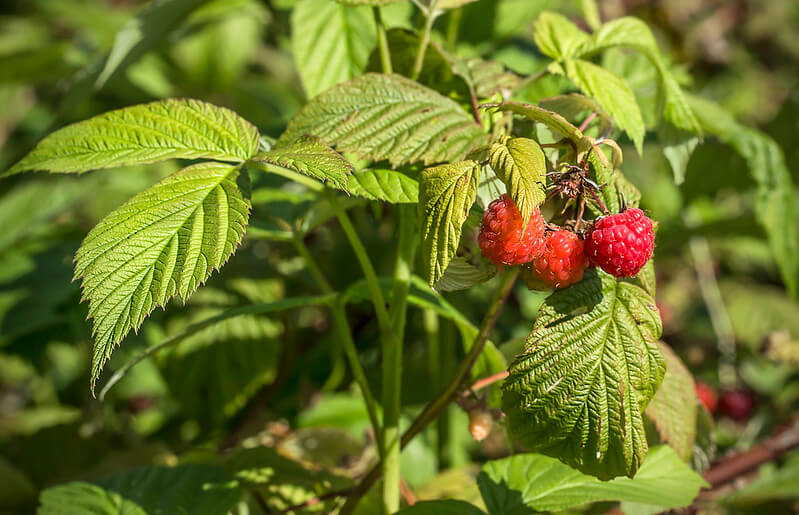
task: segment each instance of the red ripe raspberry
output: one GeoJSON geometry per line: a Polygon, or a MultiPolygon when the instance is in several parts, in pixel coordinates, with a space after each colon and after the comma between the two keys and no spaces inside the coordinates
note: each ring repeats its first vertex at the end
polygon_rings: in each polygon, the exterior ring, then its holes
{"type": "Polygon", "coordinates": [[[591,265],[599,267],[606,272],[616,277],[635,276],[651,257],[654,249],[654,234],[652,221],[639,209],[633,208],[619,213],[598,219],[587,235],[585,247],[591,265]]]}
{"type": "Polygon", "coordinates": [[[530,262],[543,251],[544,245],[545,222],[539,210],[535,209],[531,216],[525,232],[522,237],[522,219],[517,207],[508,195],[503,195],[489,205],[483,216],[478,242],[483,255],[497,265],[515,265],[530,262]]]}
{"type": "Polygon", "coordinates": [[[748,390],[740,389],[733,389],[724,392],[721,397],[719,403],[719,410],[728,417],[736,421],[745,421],[750,417],[756,405],[756,400],[754,394],[748,390]]]}
{"type": "Polygon", "coordinates": [[[558,288],[562,288],[575,283],[581,280],[585,269],[588,263],[588,259],[584,252],[584,242],[574,233],[564,230],[559,230],[551,233],[546,237],[544,252],[533,260],[533,268],[540,279],[548,285],[558,288]]]}
{"type": "Polygon", "coordinates": [[[695,393],[698,398],[710,413],[714,413],[717,407],[718,399],[714,390],[708,385],[702,382],[695,382],[695,393]]]}

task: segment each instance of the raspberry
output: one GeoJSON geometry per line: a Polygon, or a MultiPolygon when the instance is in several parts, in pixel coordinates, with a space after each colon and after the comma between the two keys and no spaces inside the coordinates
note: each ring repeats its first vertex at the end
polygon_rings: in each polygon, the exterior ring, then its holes
{"type": "Polygon", "coordinates": [[[604,217],[597,220],[587,236],[585,244],[585,248],[591,265],[599,267],[606,272],[616,277],[635,276],[651,257],[654,249],[654,233],[652,221],[639,209],[633,208],[617,214],[604,217]]]}
{"type": "Polygon", "coordinates": [[[744,421],[748,419],[752,413],[756,404],[756,400],[753,393],[747,390],[741,389],[733,389],[724,392],[719,401],[719,410],[728,417],[736,421],[744,421]]]}
{"type": "Polygon", "coordinates": [[[546,237],[544,252],[533,260],[533,268],[540,279],[551,287],[562,288],[575,283],[581,280],[588,261],[587,257],[584,252],[584,243],[574,233],[564,230],[559,230],[551,233],[546,237]]]}
{"type": "Polygon", "coordinates": [[[517,207],[509,196],[504,195],[491,202],[483,216],[478,242],[483,255],[497,265],[515,265],[530,262],[543,251],[544,245],[545,222],[539,210],[535,209],[531,216],[525,232],[522,237],[522,219],[517,207]]]}
{"type": "Polygon", "coordinates": [[[718,399],[714,390],[708,385],[702,382],[695,382],[695,393],[698,398],[710,413],[714,413],[717,407],[718,399]]]}

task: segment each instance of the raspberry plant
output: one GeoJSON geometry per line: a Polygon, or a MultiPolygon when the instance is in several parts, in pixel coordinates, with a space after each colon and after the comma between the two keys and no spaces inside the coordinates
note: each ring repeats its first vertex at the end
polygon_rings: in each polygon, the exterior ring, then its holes
{"type": "MultiPolygon", "coordinates": [[[[279,131],[259,129],[242,114],[200,99],[174,98],[120,108],[53,131],[2,175],[8,177],[31,171],[71,174],[178,159],[186,164],[112,211],[84,238],[73,265],[92,324],[91,392],[116,348],[157,309],[177,297],[184,303],[232,258],[248,237],[293,244],[318,293],[231,307],[194,322],[121,366],[102,384],[100,399],[142,360],[214,326],[239,332],[245,321],[264,314],[323,306],[360,392],[375,440],[375,457],[354,484],[339,491],[327,480],[314,498],[285,503],[246,497],[266,480],[254,474],[261,458],[242,449],[224,462],[235,486],[203,490],[204,513],[225,513],[242,498],[254,509],[300,511],[313,508],[351,514],[370,491],[383,513],[483,513],[482,507],[456,500],[430,500],[402,509],[400,452],[455,401],[475,397],[469,428],[478,440],[487,437],[496,417],[523,454],[487,462],[477,480],[484,509],[493,514],[569,509],[591,501],[639,502],[661,511],[690,505],[705,482],[689,464],[697,442],[698,410],[691,373],[661,340],[662,322],[655,301],[654,227],[639,206],[642,194],[624,175],[623,144],[638,154],[647,153],[646,140],[661,143],[677,184],[684,182],[687,163],[699,144],[716,137],[744,158],[756,185],[754,210],[789,292],[796,291],[797,243],[791,180],[778,146],[764,134],[739,124],[720,107],[687,91],[645,22],[629,16],[600,23],[593,2],[583,2],[586,27],[550,10],[536,13],[531,40],[545,60],[536,74],[520,75],[493,61],[468,55],[453,33],[446,45],[431,37],[437,18],[456,20],[469,0],[299,0],[290,14],[291,50],[308,100],[279,131]],[[403,359],[409,304],[453,321],[463,338],[464,357],[429,394],[426,405],[407,426],[402,423],[403,359]],[[529,287],[547,292],[522,351],[508,364],[490,337],[522,267],[529,287]],[[306,241],[321,224],[338,222],[364,279],[338,290],[318,265],[325,255],[310,252],[306,241]],[[382,277],[349,213],[357,198],[372,203],[374,218],[390,204],[394,222],[393,275],[382,277]],[[347,307],[364,299],[371,301],[380,345],[380,399],[373,391],[348,318],[347,307]],[[485,283],[496,286],[493,297],[483,299],[482,320],[472,321],[446,300],[451,291],[472,290],[485,283]],[[309,198],[316,208],[291,221],[270,213],[270,204],[253,198],[309,198]],[[643,57],[652,80],[636,87],[610,60],[643,57]],[[505,376],[500,388],[483,395],[468,386],[472,382],[505,376]],[[419,21],[419,30],[410,30],[396,12],[409,13],[419,21]],[[277,230],[252,222],[276,218],[277,230]],[[642,89],[656,92],[653,98],[642,98],[642,89]],[[264,188],[264,176],[280,187],[264,188]]],[[[44,491],[42,512],[55,513],[66,505],[78,512],[112,490],[119,510],[136,497],[145,507],[174,473],[185,474],[188,493],[227,477],[216,469],[185,466],[122,475],[96,486],[73,482],[44,491]]],[[[98,80],[103,82],[146,50],[120,35],[98,80]]],[[[140,16],[140,22],[192,11],[191,2],[161,1],[140,16]]],[[[202,509],[167,498],[167,511],[202,509]]],[[[238,399],[223,399],[231,411],[242,407],[238,399]]]]}

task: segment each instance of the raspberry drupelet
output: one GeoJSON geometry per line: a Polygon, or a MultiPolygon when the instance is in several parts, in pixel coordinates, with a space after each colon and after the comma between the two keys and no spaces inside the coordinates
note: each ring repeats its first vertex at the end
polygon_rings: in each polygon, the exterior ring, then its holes
{"type": "Polygon", "coordinates": [[[526,229],[522,236],[522,219],[519,211],[512,199],[508,195],[504,195],[491,202],[483,216],[478,242],[483,255],[497,265],[516,265],[530,262],[544,250],[545,222],[538,208],[533,211],[526,229]]]}
{"type": "Polygon", "coordinates": [[[640,209],[632,208],[619,213],[598,219],[587,235],[585,243],[585,250],[591,265],[599,267],[606,272],[617,277],[627,277],[636,275],[652,256],[654,248],[654,233],[652,221],[640,209]]]}

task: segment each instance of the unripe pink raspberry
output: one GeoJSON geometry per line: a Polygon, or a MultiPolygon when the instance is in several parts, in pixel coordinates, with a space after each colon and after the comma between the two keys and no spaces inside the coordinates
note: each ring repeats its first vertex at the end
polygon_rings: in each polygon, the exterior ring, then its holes
{"type": "Polygon", "coordinates": [[[652,256],[654,248],[654,233],[652,221],[640,209],[632,208],[619,213],[598,219],[588,233],[586,238],[585,249],[591,265],[599,267],[606,272],[616,277],[635,276],[652,256]]]}

